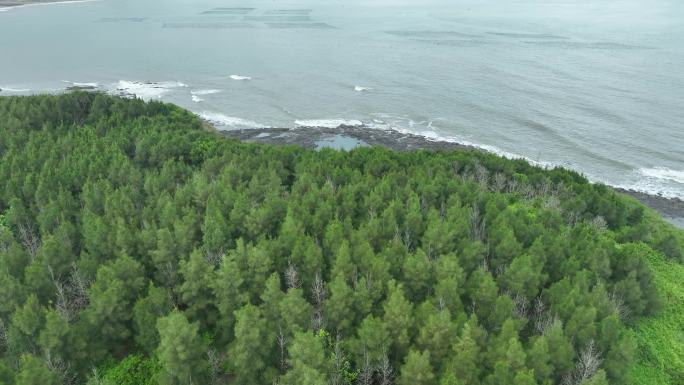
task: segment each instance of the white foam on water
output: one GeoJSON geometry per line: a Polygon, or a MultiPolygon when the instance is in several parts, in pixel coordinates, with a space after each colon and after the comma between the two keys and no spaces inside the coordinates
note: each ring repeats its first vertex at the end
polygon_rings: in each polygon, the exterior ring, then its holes
{"type": "MultiPolygon", "coordinates": [[[[387,114],[374,114],[382,119],[375,119],[366,127],[384,130],[393,130],[403,134],[418,135],[432,141],[439,141],[455,143],[479,149],[509,159],[522,159],[537,167],[549,168],[562,167],[568,169],[577,169],[568,163],[561,164],[536,160],[503,150],[495,146],[473,142],[459,137],[443,135],[431,129],[433,126],[432,122],[416,122],[397,115],[387,114]],[[387,123],[383,119],[390,119],[393,123],[387,123]]],[[[664,167],[655,167],[651,168],[643,168],[636,170],[623,181],[611,181],[606,184],[614,187],[670,198],[684,199],[684,170],[675,170],[664,167]]],[[[607,183],[605,178],[595,175],[583,174],[591,183],[607,183]]]]}
{"type": "Polygon", "coordinates": [[[263,125],[253,121],[235,117],[228,116],[220,113],[205,111],[196,115],[209,122],[218,126],[218,129],[224,128],[243,129],[258,129],[269,128],[269,126],[263,125]]]}
{"type": "Polygon", "coordinates": [[[160,86],[168,88],[187,88],[188,86],[187,84],[177,81],[164,81],[166,82],[162,82],[158,83],[160,86]]]}
{"type": "Polygon", "coordinates": [[[337,128],[343,126],[350,126],[359,127],[364,125],[364,123],[358,120],[342,119],[311,119],[309,120],[296,120],[295,123],[296,127],[301,128],[337,128]]]}
{"type": "MultiPolygon", "coordinates": [[[[684,190],[673,186],[669,186],[661,182],[655,181],[653,179],[643,178],[645,179],[623,183],[608,183],[613,187],[636,191],[650,195],[658,196],[666,198],[675,198],[684,200],[684,190]]],[[[595,182],[596,180],[591,180],[595,182]]]]}
{"type": "Polygon", "coordinates": [[[32,90],[30,89],[23,89],[8,87],[0,86],[0,92],[22,93],[30,92],[32,90]]]}
{"type": "Polygon", "coordinates": [[[95,82],[74,82],[66,80],[62,80],[63,84],[64,83],[70,84],[76,87],[91,87],[95,88],[99,87],[99,83],[95,82]]]}
{"type": "MultiPolygon", "coordinates": [[[[670,198],[684,199],[684,170],[675,170],[664,167],[655,167],[653,168],[643,168],[636,170],[624,182],[613,181],[606,183],[606,179],[597,175],[583,174],[591,183],[605,183],[614,187],[670,198]]],[[[522,159],[535,166],[546,168],[562,167],[568,169],[577,169],[571,164],[566,163],[561,164],[536,160],[517,154],[505,151],[495,146],[477,143],[457,137],[442,135],[428,128],[432,128],[432,123],[420,122],[408,121],[409,130],[401,125],[387,123],[380,119],[374,119],[372,123],[368,124],[368,128],[389,129],[402,133],[422,136],[428,140],[450,142],[472,147],[509,159],[522,159]],[[429,129],[420,130],[417,126],[425,126],[429,129]]],[[[398,116],[383,115],[378,115],[396,119],[398,116]]]]}
{"type": "MultiPolygon", "coordinates": [[[[510,159],[522,159],[526,160],[532,164],[542,167],[555,167],[556,165],[549,163],[536,161],[525,157],[521,155],[505,151],[495,146],[477,143],[472,142],[459,137],[444,135],[430,129],[433,127],[434,120],[427,122],[416,122],[410,119],[406,122],[410,129],[405,128],[400,125],[386,122],[380,119],[374,119],[373,122],[366,125],[370,128],[385,130],[392,130],[403,134],[420,136],[431,141],[438,141],[463,145],[479,149],[510,159]],[[424,126],[428,129],[420,130],[415,126],[424,126]]],[[[380,116],[391,116],[384,114],[376,114],[380,116]]]]}
{"type": "Polygon", "coordinates": [[[656,167],[654,168],[644,168],[638,169],[639,173],[649,178],[652,178],[665,180],[674,181],[674,182],[684,184],[684,170],[674,170],[664,167],[656,167]]]}
{"type": "Polygon", "coordinates": [[[192,97],[192,101],[196,103],[199,103],[205,100],[201,98],[198,96],[193,94],[191,97],[192,97]]]}
{"type": "Polygon", "coordinates": [[[362,92],[369,91],[373,88],[360,86],[355,86],[354,89],[357,92],[362,92]]]}
{"type": "Polygon", "coordinates": [[[244,80],[252,80],[252,77],[248,76],[236,75],[230,75],[230,78],[233,80],[239,80],[237,81],[244,80]]]}
{"type": "Polygon", "coordinates": [[[182,88],[189,87],[185,84],[177,81],[155,82],[145,82],[121,80],[114,87],[113,93],[124,95],[133,95],[139,98],[147,100],[155,99],[159,99],[164,95],[173,89],[178,88],[182,88]]]}
{"type": "Polygon", "coordinates": [[[207,95],[219,93],[221,92],[221,90],[215,89],[207,89],[205,90],[195,90],[191,91],[191,94],[200,96],[203,95],[207,95]]]}
{"type": "Polygon", "coordinates": [[[634,171],[625,182],[615,185],[617,187],[653,195],[661,196],[667,198],[673,198],[684,199],[684,170],[675,170],[664,167],[654,167],[650,168],[641,168],[634,171]]]}
{"type": "Polygon", "coordinates": [[[26,4],[0,8],[0,12],[10,11],[9,10],[22,8],[38,6],[61,5],[79,3],[98,2],[102,0],[69,0],[67,1],[62,1],[48,2],[38,3],[26,4]]]}

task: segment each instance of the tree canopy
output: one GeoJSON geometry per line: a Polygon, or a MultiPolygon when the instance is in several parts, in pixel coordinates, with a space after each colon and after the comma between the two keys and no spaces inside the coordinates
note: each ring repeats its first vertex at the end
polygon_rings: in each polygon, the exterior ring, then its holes
{"type": "Polygon", "coordinates": [[[197,117],[173,105],[77,92],[64,95],[0,98],[0,384],[442,384],[622,384],[636,358],[636,342],[627,327],[641,318],[656,313],[662,303],[645,256],[664,255],[677,264],[682,257],[682,234],[649,220],[642,205],[565,169],[544,169],[477,151],[397,152],[381,148],[359,148],[349,152],[239,143],[209,131],[197,117]]]}

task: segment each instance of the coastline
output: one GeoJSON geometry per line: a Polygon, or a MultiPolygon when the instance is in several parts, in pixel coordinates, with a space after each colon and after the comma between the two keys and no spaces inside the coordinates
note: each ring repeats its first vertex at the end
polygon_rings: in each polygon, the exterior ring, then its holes
{"type": "MultiPolygon", "coordinates": [[[[223,136],[247,142],[255,142],[276,145],[296,145],[312,149],[328,147],[336,149],[349,150],[361,146],[378,146],[387,148],[397,151],[407,151],[424,149],[437,151],[444,150],[477,151],[487,152],[487,150],[479,147],[460,143],[435,139],[397,130],[372,128],[364,125],[342,125],[335,127],[312,127],[282,128],[270,127],[229,130],[222,129],[219,123],[199,116],[206,130],[216,132],[223,136]]],[[[614,186],[609,186],[618,192],[630,196],[645,205],[656,211],[668,222],[679,228],[684,229],[684,200],[666,197],[614,186]]],[[[86,83],[75,83],[65,88],[63,92],[99,92],[99,86],[86,83]]],[[[57,3],[86,2],[99,0],[83,0],[61,1],[45,0],[33,5],[57,3]]],[[[3,6],[7,1],[0,0],[0,13],[4,10],[3,6]]]]}
{"type": "MultiPolygon", "coordinates": [[[[218,128],[211,122],[204,120],[206,127],[217,132],[223,136],[243,141],[277,145],[298,145],[306,148],[317,149],[328,147],[337,149],[348,150],[361,146],[379,146],[399,151],[406,151],[422,149],[439,150],[485,151],[479,148],[458,143],[435,140],[421,136],[389,129],[384,131],[363,126],[315,127],[303,127],[294,129],[280,128],[268,128],[237,130],[222,130],[218,128]]],[[[665,220],[680,228],[684,228],[684,201],[676,198],[668,198],[620,188],[612,187],[618,192],[632,197],[661,214],[665,220]]]]}
{"type": "Polygon", "coordinates": [[[7,11],[12,9],[25,7],[29,6],[33,6],[55,4],[61,4],[80,3],[96,1],[98,0],[0,0],[0,12],[7,11]]]}

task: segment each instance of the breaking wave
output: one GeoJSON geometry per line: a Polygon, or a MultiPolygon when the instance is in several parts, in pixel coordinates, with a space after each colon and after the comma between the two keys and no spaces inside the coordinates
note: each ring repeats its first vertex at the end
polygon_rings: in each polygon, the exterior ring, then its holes
{"type": "Polygon", "coordinates": [[[348,126],[359,127],[364,125],[364,123],[358,120],[340,119],[311,119],[309,120],[296,120],[295,123],[296,127],[301,128],[336,128],[344,126],[348,126]]]}
{"type": "Polygon", "coordinates": [[[684,184],[684,170],[674,170],[664,167],[656,167],[654,168],[644,168],[638,169],[639,173],[649,178],[661,179],[662,180],[675,181],[673,182],[684,184]]]}
{"type": "Polygon", "coordinates": [[[22,93],[29,92],[32,90],[30,89],[23,89],[0,86],[0,92],[22,93]]]}
{"type": "Polygon", "coordinates": [[[116,85],[114,90],[112,92],[119,95],[132,97],[136,97],[147,100],[158,99],[173,89],[178,88],[184,88],[189,86],[181,82],[174,81],[162,82],[145,82],[120,80],[116,85]]]}
{"type": "Polygon", "coordinates": [[[210,112],[206,111],[198,114],[197,115],[201,118],[217,126],[218,129],[256,129],[269,128],[268,126],[260,124],[256,122],[236,117],[228,116],[220,113],[210,112]]]}
{"type": "Polygon", "coordinates": [[[191,94],[194,95],[199,95],[197,96],[206,95],[220,93],[221,91],[222,90],[214,89],[208,89],[204,90],[195,90],[191,91],[191,94]]]}

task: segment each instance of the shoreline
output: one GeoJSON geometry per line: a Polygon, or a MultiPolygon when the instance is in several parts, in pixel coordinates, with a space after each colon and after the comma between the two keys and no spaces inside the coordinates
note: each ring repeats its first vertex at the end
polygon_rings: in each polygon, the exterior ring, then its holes
{"type": "Polygon", "coordinates": [[[6,1],[0,0],[0,12],[12,10],[13,9],[26,7],[31,6],[35,6],[55,4],[62,4],[81,3],[97,1],[99,0],[20,0],[6,1]]]}
{"type": "MultiPolygon", "coordinates": [[[[435,140],[414,134],[404,133],[394,130],[380,130],[362,126],[316,127],[303,127],[294,129],[282,128],[268,128],[233,130],[222,130],[218,128],[211,122],[204,120],[206,127],[215,131],[222,136],[247,142],[251,142],[278,145],[297,145],[311,149],[330,148],[348,150],[362,146],[379,146],[398,151],[407,151],[423,149],[434,150],[487,151],[480,148],[453,142],[435,140]]],[[[668,198],[627,189],[610,186],[617,192],[628,195],[661,214],[665,220],[680,228],[684,228],[684,201],[677,198],[668,198]]]]}
{"type": "MultiPolygon", "coordinates": [[[[361,146],[379,146],[397,151],[426,150],[438,151],[443,150],[478,151],[490,153],[486,149],[471,145],[431,138],[392,129],[381,129],[373,128],[363,125],[343,125],[336,127],[312,127],[282,128],[270,127],[228,130],[221,129],[220,124],[193,113],[198,116],[206,130],[216,132],[223,136],[247,142],[253,142],[276,145],[296,145],[311,149],[328,147],[336,149],[349,150],[361,146]]],[[[621,187],[606,185],[618,192],[630,196],[645,205],[656,211],[668,222],[679,228],[684,229],[684,200],[657,195],[621,187]]],[[[74,83],[61,91],[66,92],[80,91],[87,92],[100,92],[100,87],[87,84],[74,83]]],[[[56,1],[48,0],[37,3],[37,5],[56,3],[89,2],[99,0],[86,0],[56,1]]],[[[0,0],[0,13],[4,10],[2,5],[7,3],[0,0]]],[[[544,166],[537,164],[540,168],[544,166]]]]}

